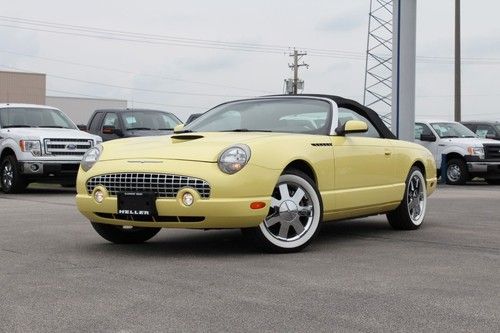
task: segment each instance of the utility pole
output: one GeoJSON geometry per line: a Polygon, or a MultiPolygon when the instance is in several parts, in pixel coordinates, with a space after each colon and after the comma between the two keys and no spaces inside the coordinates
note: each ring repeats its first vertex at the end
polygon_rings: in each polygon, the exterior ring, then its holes
{"type": "Polygon", "coordinates": [[[296,95],[299,88],[299,84],[303,85],[303,81],[299,81],[298,75],[298,71],[299,67],[305,66],[308,69],[309,65],[303,62],[300,65],[299,62],[303,56],[307,55],[307,52],[300,52],[295,49],[294,49],[293,53],[289,54],[290,57],[293,57],[293,64],[289,64],[289,68],[291,68],[293,72],[292,86],[292,90],[287,90],[288,93],[296,95]]]}
{"type": "Polygon", "coordinates": [[[455,56],[454,63],[455,61],[454,91],[455,89],[454,98],[454,120],[458,122],[461,121],[461,47],[460,8],[460,0],[455,0],[455,56]]]}

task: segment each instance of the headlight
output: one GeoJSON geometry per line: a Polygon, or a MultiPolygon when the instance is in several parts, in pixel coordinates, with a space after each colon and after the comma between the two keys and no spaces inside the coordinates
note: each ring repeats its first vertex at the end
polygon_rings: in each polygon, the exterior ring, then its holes
{"type": "Polygon", "coordinates": [[[100,145],[96,145],[98,146],[89,149],[84,155],[81,162],[81,166],[84,171],[87,171],[98,161],[103,150],[103,147],[100,145]]]}
{"type": "Polygon", "coordinates": [[[246,145],[240,144],[242,145],[236,145],[228,148],[222,152],[219,158],[218,163],[220,170],[228,174],[234,174],[240,170],[246,165],[250,158],[250,148],[246,145]]]}
{"type": "Polygon", "coordinates": [[[30,152],[35,156],[41,156],[41,145],[40,141],[36,140],[20,140],[19,144],[22,152],[30,152]]]}
{"type": "Polygon", "coordinates": [[[468,151],[469,155],[477,156],[481,159],[484,159],[485,154],[484,151],[483,147],[468,147],[468,151]]]}

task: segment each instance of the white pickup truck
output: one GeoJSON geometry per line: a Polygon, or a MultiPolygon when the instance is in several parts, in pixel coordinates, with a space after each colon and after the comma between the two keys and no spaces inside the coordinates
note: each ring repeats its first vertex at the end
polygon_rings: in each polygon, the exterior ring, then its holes
{"type": "Polygon", "coordinates": [[[477,135],[460,123],[448,121],[420,121],[415,123],[415,142],[424,146],[430,150],[434,156],[439,173],[444,166],[444,174],[446,183],[456,185],[463,184],[467,181],[475,177],[479,177],[483,178],[490,184],[500,184],[500,142],[495,140],[487,139],[481,139],[477,135]]]}
{"type": "Polygon", "coordinates": [[[80,131],[77,127],[64,113],[57,109],[45,106],[25,104],[0,104],[0,180],[1,190],[5,193],[13,193],[22,192],[30,182],[49,182],[70,186],[74,184],[81,159],[86,151],[102,141],[101,137],[80,131]]]}

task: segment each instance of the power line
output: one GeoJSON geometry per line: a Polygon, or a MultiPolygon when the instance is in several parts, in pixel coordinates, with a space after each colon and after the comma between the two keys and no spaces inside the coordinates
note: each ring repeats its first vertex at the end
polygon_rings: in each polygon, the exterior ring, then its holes
{"type": "MultiPolygon", "coordinates": [[[[133,102],[142,104],[169,107],[183,108],[198,109],[207,109],[206,107],[202,106],[197,106],[181,105],[171,104],[157,103],[135,100],[134,98],[133,102]]],[[[108,99],[109,97],[95,95],[85,94],[70,91],[62,90],[50,89],[46,89],[46,91],[51,92],[60,93],[77,96],[93,98],[104,99],[108,99]]]]}
{"type": "MultiPolygon", "coordinates": [[[[137,91],[156,93],[167,94],[183,95],[192,96],[215,97],[232,97],[240,98],[251,97],[255,97],[252,95],[232,95],[214,94],[196,93],[176,91],[162,90],[151,89],[137,88],[106,83],[99,82],[95,81],[85,80],[71,77],[63,76],[52,74],[47,73],[46,76],[53,78],[78,82],[83,83],[103,86],[137,91]]],[[[28,69],[9,66],[0,64],[2,67],[20,71],[24,71],[33,72],[28,69]]]]}

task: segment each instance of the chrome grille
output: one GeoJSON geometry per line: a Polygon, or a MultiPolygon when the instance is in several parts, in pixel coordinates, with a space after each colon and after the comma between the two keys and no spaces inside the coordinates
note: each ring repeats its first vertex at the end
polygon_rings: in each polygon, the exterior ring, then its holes
{"type": "Polygon", "coordinates": [[[494,145],[496,144],[490,145],[492,144],[486,144],[488,145],[484,145],[485,155],[485,159],[500,159],[500,145],[494,145]]]}
{"type": "Polygon", "coordinates": [[[44,146],[46,154],[53,155],[79,156],[83,156],[87,150],[93,146],[93,140],[89,139],[76,139],[54,138],[49,138],[44,140],[44,146]]]}
{"type": "Polygon", "coordinates": [[[155,193],[158,197],[171,198],[175,198],[179,190],[185,187],[189,187],[193,188],[199,193],[200,197],[205,199],[210,197],[210,185],[204,180],[187,176],[169,174],[153,173],[115,173],[99,175],[91,178],[87,181],[86,186],[88,193],[91,194],[95,187],[99,185],[104,186],[110,195],[116,196],[120,192],[148,192],[155,193]]]}

